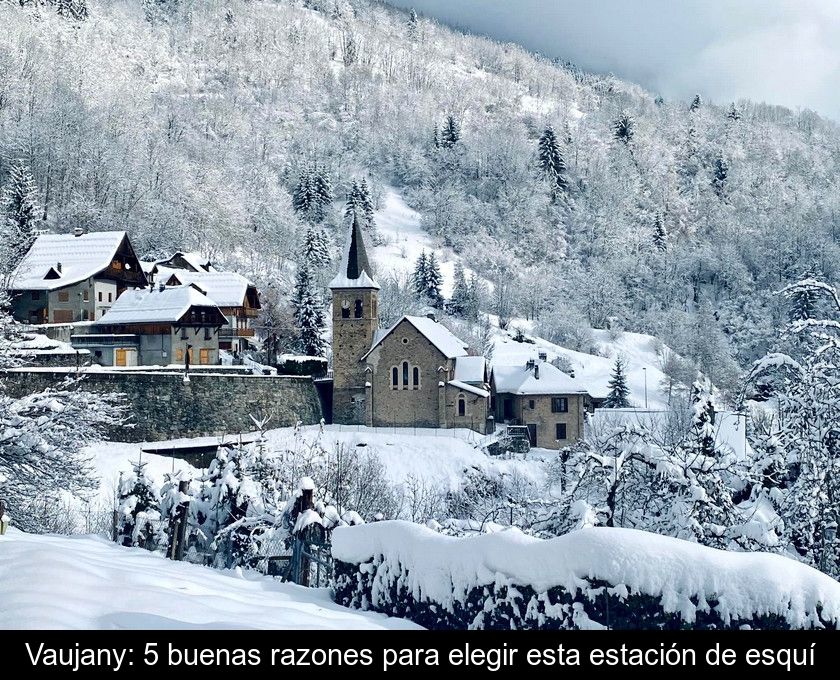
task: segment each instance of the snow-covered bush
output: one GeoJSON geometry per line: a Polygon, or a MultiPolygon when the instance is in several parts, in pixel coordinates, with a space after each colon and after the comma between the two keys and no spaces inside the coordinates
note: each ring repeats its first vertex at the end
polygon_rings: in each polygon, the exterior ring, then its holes
{"type": "Polygon", "coordinates": [[[146,463],[138,461],[132,465],[132,472],[120,474],[118,494],[117,521],[117,541],[120,545],[140,547],[150,550],[165,549],[167,544],[166,525],[160,513],[159,491],[146,473],[146,463]]]}
{"type": "Polygon", "coordinates": [[[840,584],[806,565],[778,555],[725,552],[684,541],[635,530],[611,528],[589,528],[547,541],[531,538],[514,529],[466,538],[451,538],[419,525],[403,522],[385,522],[335,530],[333,537],[333,554],[336,561],[335,601],[345,606],[368,609],[410,619],[429,628],[490,629],[534,628],[629,629],[737,629],[840,628],[840,584]]]}

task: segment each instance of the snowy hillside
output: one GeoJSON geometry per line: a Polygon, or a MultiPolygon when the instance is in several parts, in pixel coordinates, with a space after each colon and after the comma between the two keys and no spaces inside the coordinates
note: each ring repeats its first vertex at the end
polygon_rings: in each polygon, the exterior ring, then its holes
{"type": "Polygon", "coordinates": [[[174,562],[141,549],[119,547],[101,538],[86,536],[69,537],[25,534],[13,529],[0,542],[0,628],[31,629],[149,629],[288,628],[313,630],[407,628],[417,627],[408,622],[379,615],[350,611],[331,602],[327,589],[310,589],[241,571],[222,571],[181,562],[174,562]]]}

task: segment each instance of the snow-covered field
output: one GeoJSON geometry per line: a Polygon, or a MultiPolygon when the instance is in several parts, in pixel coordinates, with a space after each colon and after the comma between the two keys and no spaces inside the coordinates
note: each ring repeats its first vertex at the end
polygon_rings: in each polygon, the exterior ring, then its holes
{"type": "Polygon", "coordinates": [[[138,548],[121,548],[102,538],[87,536],[29,535],[13,529],[0,539],[0,629],[171,629],[222,628],[361,629],[416,628],[412,623],[379,615],[348,610],[333,603],[326,589],[310,589],[242,571],[223,571],[170,560],[138,548]]]}

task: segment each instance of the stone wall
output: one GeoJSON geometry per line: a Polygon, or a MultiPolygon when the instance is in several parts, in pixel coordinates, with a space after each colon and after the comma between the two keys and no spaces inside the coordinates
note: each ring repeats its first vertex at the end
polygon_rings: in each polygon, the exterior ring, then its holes
{"type": "MultiPolygon", "coordinates": [[[[158,372],[92,370],[80,373],[84,389],[95,392],[118,392],[126,395],[132,416],[133,427],[119,427],[108,433],[111,440],[135,442],[247,432],[255,430],[250,414],[271,414],[270,427],[290,426],[301,420],[305,424],[314,424],[320,421],[322,414],[319,398],[311,378],[304,376],[262,376],[196,372],[191,374],[189,382],[185,382],[181,372],[158,372]]],[[[66,369],[17,369],[0,375],[8,394],[21,396],[59,385],[63,379],[76,373],[66,369]]]]}

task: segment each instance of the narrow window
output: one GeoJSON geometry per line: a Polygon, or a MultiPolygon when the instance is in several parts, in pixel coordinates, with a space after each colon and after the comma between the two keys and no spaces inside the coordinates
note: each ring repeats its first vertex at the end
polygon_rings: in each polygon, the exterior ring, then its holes
{"type": "Polygon", "coordinates": [[[89,290],[87,289],[86,288],[83,292],[83,301],[85,302],[89,302],[89,290]]]}
{"type": "Polygon", "coordinates": [[[200,351],[200,357],[199,355],[200,364],[205,365],[210,364],[210,350],[205,348],[201,348],[200,351]]]}
{"type": "Polygon", "coordinates": [[[419,367],[413,367],[413,389],[419,389],[420,381],[420,376],[419,367]]]}
{"type": "Polygon", "coordinates": [[[535,407],[535,400],[531,399],[533,400],[529,400],[529,407],[532,411],[535,407]]]}
{"type": "Polygon", "coordinates": [[[99,291],[98,294],[98,301],[101,302],[103,301],[103,295],[102,291],[99,291]]]}
{"type": "Polygon", "coordinates": [[[556,423],[556,440],[565,440],[567,437],[567,427],[565,423],[556,423]]]}
{"type": "Polygon", "coordinates": [[[66,291],[59,291],[58,296],[58,301],[61,302],[69,302],[69,291],[64,290],[66,291]]]}
{"type": "Polygon", "coordinates": [[[463,395],[459,395],[458,400],[458,416],[464,417],[466,412],[465,403],[465,399],[463,395]]]}
{"type": "Polygon", "coordinates": [[[399,387],[399,375],[397,367],[392,367],[392,388],[395,389],[399,387]]]}
{"type": "Polygon", "coordinates": [[[409,366],[408,362],[403,362],[402,366],[403,380],[403,388],[408,388],[409,384],[409,366]]]}
{"type": "Polygon", "coordinates": [[[108,295],[108,302],[112,302],[112,297],[113,293],[111,292],[109,292],[108,295]]]}
{"type": "Polygon", "coordinates": [[[205,328],[205,335],[204,333],[205,340],[209,340],[212,339],[212,331],[211,327],[207,326],[205,328]]]}
{"type": "Polygon", "coordinates": [[[341,317],[347,319],[345,318],[350,318],[350,307],[348,302],[343,300],[342,304],[341,313],[341,317]]]}
{"type": "Polygon", "coordinates": [[[362,300],[358,299],[355,302],[355,318],[362,318],[363,314],[363,307],[362,300]]]}
{"type": "Polygon", "coordinates": [[[177,362],[182,362],[184,359],[184,352],[182,348],[177,348],[175,357],[177,362]]]}

